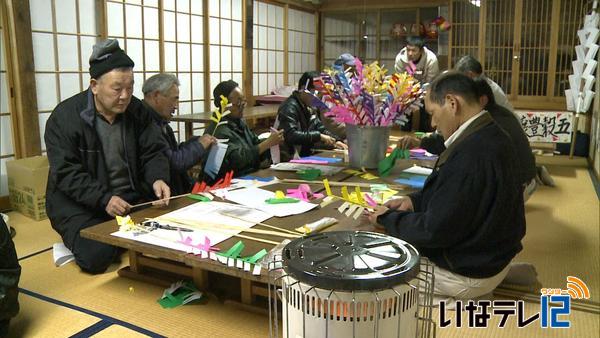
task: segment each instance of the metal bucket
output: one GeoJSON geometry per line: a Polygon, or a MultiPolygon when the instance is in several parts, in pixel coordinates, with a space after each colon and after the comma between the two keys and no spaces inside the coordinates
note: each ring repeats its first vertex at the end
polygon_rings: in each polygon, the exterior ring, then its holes
{"type": "Polygon", "coordinates": [[[378,163],[384,158],[388,144],[390,132],[390,127],[374,126],[360,126],[347,124],[346,128],[349,152],[349,158],[350,166],[357,168],[366,168],[373,169],[378,167],[378,163]]]}

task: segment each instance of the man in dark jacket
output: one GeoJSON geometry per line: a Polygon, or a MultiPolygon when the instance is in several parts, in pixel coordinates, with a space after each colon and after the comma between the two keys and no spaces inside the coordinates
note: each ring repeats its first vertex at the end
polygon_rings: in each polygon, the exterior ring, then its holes
{"type": "Polygon", "coordinates": [[[20,278],[21,270],[17,257],[13,241],[12,241],[9,229],[2,217],[0,217],[0,337],[5,337],[8,333],[9,323],[11,318],[17,315],[19,311],[18,294],[18,283],[20,278]]]}
{"type": "Polygon", "coordinates": [[[278,110],[277,119],[279,123],[279,128],[283,129],[285,138],[286,150],[290,156],[294,156],[296,153],[300,156],[308,156],[312,154],[312,150],[317,144],[321,143],[325,147],[331,148],[336,147],[342,149],[347,149],[347,145],[337,139],[333,133],[327,130],[319,118],[317,110],[312,107],[313,100],[317,99],[313,92],[315,89],[313,82],[314,78],[320,75],[316,72],[305,72],[300,78],[298,86],[298,90],[293,92],[291,96],[282,103],[278,110]]]}
{"type": "Polygon", "coordinates": [[[91,273],[100,273],[106,270],[117,254],[116,247],[80,237],[80,230],[108,220],[118,215],[125,215],[130,211],[131,205],[142,200],[163,199],[170,198],[168,161],[164,154],[167,145],[161,140],[160,131],[144,108],[141,101],[132,96],[133,86],[133,61],[120,49],[117,40],[105,40],[95,45],[90,61],[90,88],[62,102],[54,109],[46,125],[45,139],[50,167],[46,197],[46,209],[53,228],[60,234],[65,245],[73,252],[76,261],[83,271],[91,273]]]}
{"type": "MultiPolygon", "coordinates": [[[[474,79],[480,98],[486,109],[495,122],[507,133],[515,149],[515,157],[513,160],[516,166],[517,181],[523,186],[524,192],[524,200],[530,197],[535,190],[536,182],[535,183],[536,169],[535,158],[533,154],[527,137],[520,123],[511,111],[495,102],[495,96],[492,89],[485,78],[478,77],[474,79]]],[[[437,132],[419,140],[412,137],[403,137],[399,142],[401,147],[421,147],[434,154],[441,154],[445,149],[443,136],[437,132]]]]}
{"type": "Polygon", "coordinates": [[[144,97],[143,104],[149,110],[154,121],[161,130],[164,140],[169,146],[165,155],[169,158],[170,168],[170,186],[172,195],[177,195],[187,193],[191,191],[193,181],[187,172],[203,158],[212,144],[216,143],[216,139],[212,135],[206,134],[201,137],[194,137],[184,142],[178,143],[169,122],[178,106],[179,100],[179,81],[175,75],[166,73],[153,75],[145,81],[142,90],[144,97]]]}
{"type": "Polygon", "coordinates": [[[235,177],[244,176],[261,168],[261,163],[265,163],[265,168],[270,164],[269,153],[267,152],[272,146],[280,144],[283,140],[283,133],[281,130],[277,132],[272,132],[266,140],[259,140],[257,136],[248,126],[243,119],[243,112],[246,104],[246,100],[242,91],[238,84],[232,80],[220,82],[213,90],[214,104],[218,109],[221,109],[221,96],[226,97],[229,103],[227,107],[224,107],[224,112],[229,111],[229,114],[222,118],[225,123],[217,126],[216,122],[211,122],[205,130],[205,134],[213,135],[218,139],[227,139],[227,150],[221,167],[217,175],[213,179],[206,175],[202,174],[201,179],[211,184],[224,176],[228,171],[233,171],[235,177]]]}
{"type": "Polygon", "coordinates": [[[509,269],[509,263],[522,248],[521,240],[525,233],[524,208],[519,184],[515,181],[514,149],[508,135],[496,124],[480,102],[474,81],[465,75],[453,72],[442,75],[433,81],[425,99],[426,106],[432,117],[432,124],[444,136],[446,149],[440,156],[431,175],[427,179],[422,190],[402,198],[390,201],[369,216],[370,221],[384,226],[387,233],[400,238],[416,246],[421,255],[428,257],[435,266],[435,295],[457,299],[472,299],[488,294],[502,281],[509,269]]]}

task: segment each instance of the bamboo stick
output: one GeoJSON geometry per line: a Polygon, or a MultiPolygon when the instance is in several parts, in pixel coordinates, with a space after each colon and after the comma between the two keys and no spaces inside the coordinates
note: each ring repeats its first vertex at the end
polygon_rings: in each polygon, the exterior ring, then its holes
{"type": "Polygon", "coordinates": [[[240,220],[246,222],[255,223],[274,230],[285,232],[295,235],[299,235],[297,232],[282,228],[270,225],[265,223],[252,221],[252,220],[245,219],[237,216],[222,212],[218,212],[221,214],[227,217],[229,217],[240,220]]]}
{"type": "Polygon", "coordinates": [[[202,222],[202,223],[192,220],[186,219],[182,219],[170,217],[159,217],[154,220],[163,220],[169,222],[176,223],[181,225],[190,226],[196,228],[214,231],[226,230],[231,231],[238,231],[254,233],[281,237],[288,238],[297,238],[301,236],[301,234],[292,234],[279,231],[266,230],[249,228],[242,227],[222,224],[210,223],[202,222]]]}
{"type": "MultiPolygon", "coordinates": [[[[277,245],[280,243],[278,242],[269,240],[246,235],[236,234],[232,234],[233,237],[236,237],[251,240],[268,244],[277,245]]],[[[168,241],[170,242],[177,243],[177,242],[165,236],[161,236],[156,234],[141,226],[135,225],[135,229],[144,232],[149,235],[153,237],[168,241]]]]}
{"type": "MultiPolygon", "coordinates": [[[[359,186],[357,187],[370,188],[374,184],[380,184],[378,183],[354,182],[347,182],[329,181],[329,186],[345,186],[354,187],[359,186]]],[[[282,179],[277,183],[288,184],[296,184],[300,183],[313,184],[323,184],[323,181],[312,181],[296,179],[282,179]]],[[[396,185],[386,184],[390,189],[397,190],[404,190],[406,186],[400,185],[396,185]]]]}
{"type": "Polygon", "coordinates": [[[137,208],[143,206],[152,204],[163,201],[167,201],[187,196],[191,194],[192,193],[184,193],[186,194],[182,194],[174,196],[168,197],[170,198],[165,198],[147,202],[141,203],[131,206],[131,209],[137,208]]]}

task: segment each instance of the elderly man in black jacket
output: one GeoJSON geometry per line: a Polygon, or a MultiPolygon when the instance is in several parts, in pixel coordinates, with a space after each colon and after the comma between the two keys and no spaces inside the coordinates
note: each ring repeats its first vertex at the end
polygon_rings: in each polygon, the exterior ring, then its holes
{"type": "Polygon", "coordinates": [[[383,225],[386,232],[416,246],[422,255],[428,257],[435,266],[435,281],[434,294],[453,299],[473,299],[490,293],[506,276],[510,262],[522,248],[521,240],[525,233],[525,215],[520,185],[515,178],[514,148],[508,136],[495,122],[480,102],[475,82],[464,74],[452,72],[443,75],[433,80],[425,99],[427,110],[432,116],[432,124],[444,136],[446,149],[440,156],[431,175],[427,179],[422,190],[402,198],[393,200],[369,215],[371,223],[383,225]]]}
{"type": "Polygon", "coordinates": [[[116,247],[80,237],[80,230],[129,212],[132,204],[142,200],[163,199],[170,197],[168,161],[164,153],[167,146],[162,140],[159,129],[154,123],[139,99],[133,97],[133,62],[119,46],[117,40],[105,40],[95,45],[90,61],[90,85],[88,89],[60,103],[53,111],[46,125],[45,139],[50,167],[46,198],[47,213],[53,227],[61,236],[65,245],[73,252],[76,261],[83,271],[91,273],[100,273],[106,270],[117,254],[116,247]]]}
{"type": "Polygon", "coordinates": [[[278,111],[277,118],[279,122],[279,128],[283,129],[285,141],[287,148],[286,150],[290,156],[294,156],[296,153],[300,156],[307,156],[311,155],[313,149],[318,143],[322,143],[324,147],[346,149],[346,144],[336,138],[334,134],[325,128],[318,116],[318,112],[313,106],[312,102],[318,98],[312,93],[315,89],[313,82],[314,78],[320,75],[316,72],[305,72],[300,78],[297,91],[294,91],[292,95],[281,104],[278,111]]]}
{"type": "Polygon", "coordinates": [[[188,170],[201,161],[206,154],[211,145],[216,143],[216,138],[209,134],[205,134],[201,137],[195,136],[184,142],[178,143],[169,122],[178,106],[179,102],[179,87],[180,83],[175,75],[166,73],[160,73],[152,76],[145,81],[142,90],[144,97],[143,104],[149,110],[154,121],[161,130],[163,137],[170,147],[165,150],[170,163],[170,186],[172,195],[177,195],[190,192],[192,187],[193,179],[187,174],[188,170]]]}

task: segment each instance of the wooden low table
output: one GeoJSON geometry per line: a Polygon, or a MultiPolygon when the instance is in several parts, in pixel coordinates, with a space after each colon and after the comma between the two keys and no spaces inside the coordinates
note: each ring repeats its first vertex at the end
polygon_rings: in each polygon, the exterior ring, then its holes
{"type": "MultiPolygon", "coordinates": [[[[252,305],[256,295],[267,296],[268,271],[263,268],[258,276],[234,267],[229,267],[217,261],[215,261],[181,251],[110,235],[117,231],[119,227],[113,219],[85,229],[80,232],[82,237],[127,249],[129,253],[130,265],[117,271],[120,276],[160,285],[167,286],[180,277],[191,278],[200,290],[209,290],[208,271],[240,278],[240,284],[241,304],[252,305]]],[[[305,213],[281,218],[273,217],[264,222],[290,231],[304,224],[316,221],[324,217],[331,216],[338,218],[340,222],[331,228],[339,230],[352,228],[355,221],[346,217],[340,217],[336,209],[342,202],[336,202],[324,208],[317,208],[305,213]]],[[[132,219],[138,221],[143,219],[156,217],[197,202],[187,198],[172,200],[168,207],[154,207],[141,210],[131,214],[132,219]]],[[[270,250],[275,246],[250,240],[245,240],[244,255],[254,254],[262,249],[270,250]]],[[[294,178],[296,173],[276,171],[266,168],[251,175],[261,177],[277,176],[279,178],[294,178]]],[[[271,191],[290,189],[298,185],[277,183],[262,187],[271,191]]],[[[218,244],[222,248],[229,248],[240,240],[234,236],[218,244]]],[[[341,172],[330,177],[331,180],[342,181],[350,176],[341,172]]],[[[309,184],[314,191],[324,190],[322,184],[309,184]]],[[[280,237],[261,235],[262,238],[274,241],[281,241],[280,237]]],[[[242,232],[242,234],[259,237],[255,234],[242,232]]]]}

